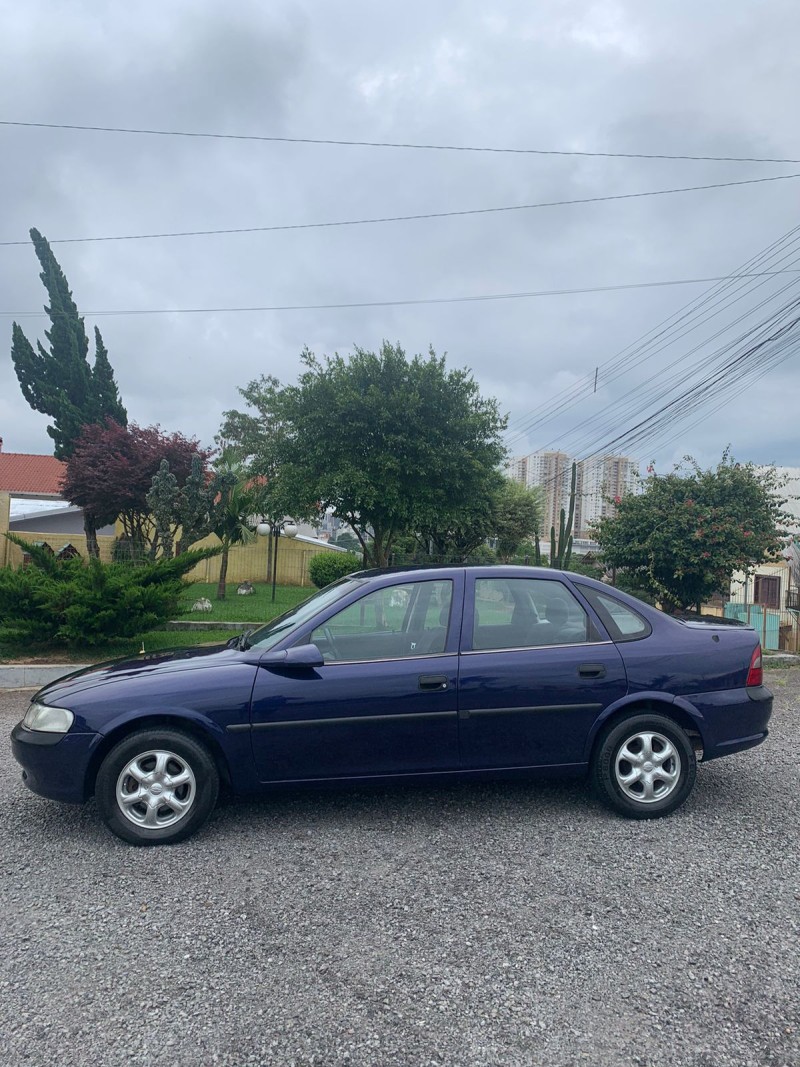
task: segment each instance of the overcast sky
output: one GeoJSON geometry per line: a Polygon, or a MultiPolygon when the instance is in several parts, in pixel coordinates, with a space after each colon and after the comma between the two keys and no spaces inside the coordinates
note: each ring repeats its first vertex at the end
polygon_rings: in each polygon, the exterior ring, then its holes
{"type": "MultiPolygon", "coordinates": [[[[644,361],[628,359],[615,379],[603,364],[712,287],[706,284],[479,302],[329,310],[108,316],[99,312],[412,300],[618,285],[729,274],[798,225],[799,179],[695,192],[495,214],[268,233],[53,245],[89,328],[100,325],[130,419],[212,441],[224,410],[240,404],[236,389],[263,372],[293,381],[304,344],[321,354],[400,341],[407,351],[445,351],[452,366],[467,366],[523,430],[544,402],[561,403],[559,416],[509,440],[515,455],[554,445],[581,456],[604,446],[658,407],[653,391],[700,382],[713,362],[713,353],[800,294],[800,274],[740,282],[691,333],[644,361]],[[575,404],[567,389],[594,379],[598,384],[575,404]],[[646,381],[677,359],[676,367],[648,386],[646,381]]],[[[658,0],[652,3],[575,0],[378,4],[366,0],[284,3],[171,0],[169,4],[0,0],[0,120],[277,136],[602,152],[799,158],[800,6],[795,0],[658,0]]],[[[516,205],[735,181],[800,172],[800,165],[454,152],[146,136],[2,126],[0,130],[0,241],[24,240],[31,225],[51,239],[332,221],[516,205]]],[[[737,396],[715,390],[689,418],[640,441],[631,454],[664,467],[688,452],[712,464],[729,442],[739,459],[800,465],[800,365],[790,356],[737,396]]],[[[0,246],[0,431],[6,451],[51,452],[45,417],[27,408],[9,357],[14,314],[34,341],[48,320],[21,315],[41,310],[45,298],[32,245],[0,246]]],[[[761,267],[800,265],[800,241],[761,267]]]]}

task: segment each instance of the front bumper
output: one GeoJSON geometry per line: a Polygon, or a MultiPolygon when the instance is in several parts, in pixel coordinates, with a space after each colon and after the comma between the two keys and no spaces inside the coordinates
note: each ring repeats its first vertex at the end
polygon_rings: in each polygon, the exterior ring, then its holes
{"type": "Polygon", "coordinates": [[[78,733],[54,734],[28,730],[18,723],[11,732],[12,755],[22,768],[23,781],[34,792],[49,799],[72,803],[83,803],[88,797],[87,773],[92,756],[102,736],[95,733],[78,733]]]}

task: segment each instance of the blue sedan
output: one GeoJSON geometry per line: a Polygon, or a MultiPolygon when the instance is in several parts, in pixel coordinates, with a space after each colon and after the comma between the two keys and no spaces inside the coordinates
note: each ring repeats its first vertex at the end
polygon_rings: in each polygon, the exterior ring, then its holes
{"type": "Polygon", "coordinates": [[[636,819],[665,816],[683,804],[693,788],[697,763],[759,745],[766,737],[773,696],[763,684],[759,639],[751,628],[678,621],[598,581],[556,570],[507,567],[362,571],[329,586],[278,619],[223,646],[141,656],[79,671],[40,690],[12,734],[13,750],[27,785],[42,796],[65,802],[84,802],[94,794],[101,817],[118,837],[141,846],[185,840],[205,824],[222,789],[239,796],[292,785],[529,775],[590,776],[597,793],[617,812],[636,819]]]}

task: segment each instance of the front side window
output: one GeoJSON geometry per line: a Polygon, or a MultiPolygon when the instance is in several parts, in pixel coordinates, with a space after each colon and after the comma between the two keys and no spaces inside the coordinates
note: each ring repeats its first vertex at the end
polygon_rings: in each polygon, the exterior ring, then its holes
{"type": "Polygon", "coordinates": [[[406,583],[377,589],[345,608],[311,633],[310,641],[320,649],[326,662],[390,659],[439,654],[445,649],[453,592],[452,580],[406,583]]]}
{"type": "Polygon", "coordinates": [[[257,647],[266,651],[288,637],[316,614],[337,600],[343,598],[361,585],[364,579],[345,577],[314,594],[300,604],[295,606],[247,636],[247,647],[257,647]]]}
{"type": "Polygon", "coordinates": [[[487,578],[476,580],[472,649],[477,650],[526,648],[553,645],[575,644],[598,640],[585,610],[566,586],[555,580],[512,578],[487,578]]]}

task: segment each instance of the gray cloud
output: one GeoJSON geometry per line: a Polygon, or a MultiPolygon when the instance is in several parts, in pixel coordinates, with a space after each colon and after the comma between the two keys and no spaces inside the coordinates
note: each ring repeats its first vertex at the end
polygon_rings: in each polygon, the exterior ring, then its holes
{"type": "MultiPolygon", "coordinates": [[[[6,33],[0,43],[0,91],[9,119],[320,137],[736,155],[800,156],[796,133],[797,68],[776,42],[798,39],[800,8],[788,2],[647,5],[604,2],[507,3],[490,11],[477,2],[385,8],[363,1],[347,4],[132,4],[56,5],[40,2],[1,6],[6,33]]],[[[453,364],[471,366],[482,386],[517,418],[584,376],[702,291],[701,287],[593,294],[508,302],[301,312],[92,318],[89,312],[120,309],[345,302],[575,287],[728,273],[795,223],[798,183],[785,183],[531,212],[326,230],[55,246],[80,308],[101,326],[131,417],[212,440],[223,410],[237,404],[236,388],[262,372],[293,379],[304,343],[321,352],[399,339],[409,351],[447,351],[453,364]]],[[[24,238],[31,225],[51,238],[315,221],[563,199],[788,173],[791,166],[530,157],[141,137],[0,127],[2,239],[24,238]]],[[[688,451],[711,463],[729,441],[740,457],[800,465],[797,442],[785,427],[800,375],[791,360],[739,400],[698,422],[655,456],[664,464],[688,451]]],[[[578,440],[581,425],[690,346],[688,341],[657,360],[636,366],[537,433],[516,442],[516,451],[578,440]]],[[[44,419],[26,408],[10,362],[10,318],[1,318],[6,355],[0,350],[0,432],[9,451],[48,451],[44,419]]],[[[33,250],[0,247],[1,310],[36,310],[45,302],[33,250]]],[[[609,439],[631,422],[609,410],[601,427],[609,439]]],[[[44,329],[44,319],[24,319],[29,337],[44,329]]]]}

